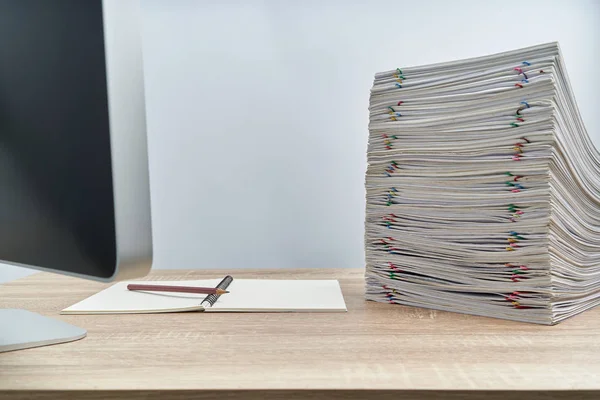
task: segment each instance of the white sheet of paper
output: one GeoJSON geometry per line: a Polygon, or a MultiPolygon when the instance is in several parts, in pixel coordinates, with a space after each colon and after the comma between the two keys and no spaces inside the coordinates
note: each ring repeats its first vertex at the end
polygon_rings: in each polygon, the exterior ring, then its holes
{"type": "Polygon", "coordinates": [[[125,313],[148,313],[194,311],[227,312],[345,312],[346,308],[343,296],[337,280],[276,280],[254,279],[234,279],[227,289],[230,293],[222,295],[212,307],[205,308],[201,304],[206,295],[185,293],[128,291],[127,285],[131,283],[141,283],[161,285],[209,287],[215,287],[222,279],[212,279],[210,280],[178,281],[120,282],[63,310],[62,314],[102,314],[125,313]]]}

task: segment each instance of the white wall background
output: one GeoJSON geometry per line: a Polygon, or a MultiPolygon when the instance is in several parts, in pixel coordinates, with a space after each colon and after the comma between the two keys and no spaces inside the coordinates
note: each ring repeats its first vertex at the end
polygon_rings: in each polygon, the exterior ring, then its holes
{"type": "MultiPolygon", "coordinates": [[[[600,115],[597,111],[600,98],[600,3],[595,1],[393,1],[318,0],[312,1],[248,1],[143,0],[143,33],[156,268],[361,267],[363,262],[364,177],[366,158],[369,89],[375,72],[401,67],[472,57],[559,40],[582,116],[596,145],[600,148],[600,115]]],[[[26,270],[7,266],[0,274],[0,281],[27,274],[26,270]]]]}

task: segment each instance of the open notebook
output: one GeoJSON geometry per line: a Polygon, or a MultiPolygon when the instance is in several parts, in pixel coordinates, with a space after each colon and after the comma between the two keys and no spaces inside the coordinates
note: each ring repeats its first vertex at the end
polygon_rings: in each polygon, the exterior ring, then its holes
{"type": "Polygon", "coordinates": [[[195,311],[218,312],[345,312],[346,308],[338,280],[275,280],[253,279],[232,279],[228,281],[219,279],[208,280],[178,281],[167,281],[147,282],[163,285],[179,285],[205,287],[217,287],[228,290],[230,293],[219,296],[215,295],[163,292],[129,291],[126,286],[130,283],[141,283],[140,281],[132,282],[120,282],[86,299],[63,310],[61,314],[108,314],[131,313],[158,313],[195,311]]]}

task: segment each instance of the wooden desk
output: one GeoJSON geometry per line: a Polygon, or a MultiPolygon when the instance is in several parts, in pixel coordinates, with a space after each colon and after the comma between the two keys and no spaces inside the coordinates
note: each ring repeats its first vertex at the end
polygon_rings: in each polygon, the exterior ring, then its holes
{"type": "MultiPolygon", "coordinates": [[[[208,399],[214,397],[272,399],[324,398],[333,399],[368,398],[402,399],[419,398],[461,398],[509,399],[506,389],[536,391],[518,394],[524,398],[566,398],[574,394],[591,398],[600,396],[600,307],[553,327],[542,326],[407,307],[367,302],[363,299],[363,271],[354,269],[323,269],[319,270],[241,270],[232,272],[233,277],[314,279],[336,278],[340,281],[349,312],[325,314],[209,314],[195,313],[138,315],[60,316],[60,310],[102,289],[106,285],[49,274],[40,273],[0,287],[0,307],[24,308],[61,319],[88,329],[88,338],[71,343],[0,354],[0,398],[20,394],[20,398],[68,399],[88,395],[92,398],[163,399],[169,394],[177,394],[176,398],[208,399]]],[[[223,271],[179,271],[155,270],[148,278],[162,280],[186,280],[223,276],[223,271]]]]}

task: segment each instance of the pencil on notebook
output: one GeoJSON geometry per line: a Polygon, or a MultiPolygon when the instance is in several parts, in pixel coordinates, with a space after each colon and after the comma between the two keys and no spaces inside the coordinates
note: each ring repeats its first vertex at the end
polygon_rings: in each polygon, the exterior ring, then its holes
{"type": "Polygon", "coordinates": [[[141,284],[128,284],[127,289],[133,291],[145,291],[168,292],[190,293],[203,294],[213,294],[220,295],[224,294],[229,293],[228,291],[218,288],[197,287],[189,286],[181,286],[141,284]]]}

